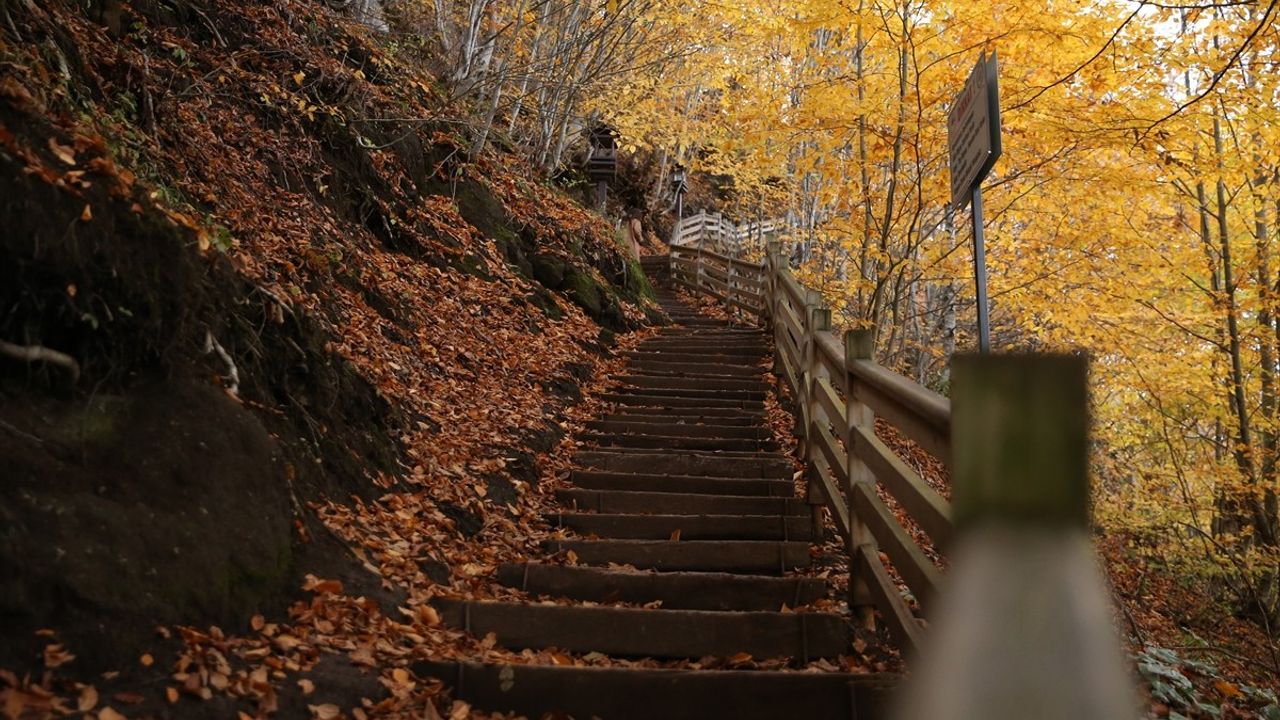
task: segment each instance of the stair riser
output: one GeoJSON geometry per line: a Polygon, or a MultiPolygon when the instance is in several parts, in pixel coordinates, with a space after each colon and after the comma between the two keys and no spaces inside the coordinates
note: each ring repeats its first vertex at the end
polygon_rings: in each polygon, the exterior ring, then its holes
{"type": "Polygon", "coordinates": [[[763,411],[763,401],[758,399],[754,400],[741,400],[721,398],[702,398],[680,397],[665,395],[651,395],[635,392],[626,393],[620,392],[602,394],[601,399],[605,402],[615,403],[619,405],[656,408],[732,409],[759,412],[763,411]]]}
{"type": "Polygon", "coordinates": [[[763,371],[762,363],[766,360],[767,355],[731,355],[719,354],[713,351],[707,352],[645,352],[627,351],[622,354],[631,361],[652,362],[709,364],[732,367],[745,368],[754,368],[758,371],[763,371]]]}
{"type": "Polygon", "coordinates": [[[580,535],[614,539],[664,540],[672,538],[675,533],[681,541],[700,540],[811,540],[811,521],[810,517],[764,516],[717,516],[613,515],[560,513],[547,518],[553,527],[565,528],[580,535]]]}
{"type": "MultiPolygon", "coordinates": [[[[750,410],[738,408],[661,407],[660,407],[637,406],[625,408],[625,415],[639,417],[647,416],[676,418],[678,422],[699,422],[699,418],[709,424],[724,423],[731,420],[735,423],[760,424],[764,422],[764,414],[762,410],[750,410]]],[[[604,417],[608,419],[624,414],[620,411],[604,417]]]]}
{"type": "Polygon", "coordinates": [[[778,610],[785,606],[795,608],[813,603],[828,593],[825,581],[812,578],[784,578],[716,573],[675,572],[671,573],[623,573],[590,567],[535,564],[511,564],[498,567],[497,580],[504,585],[539,595],[593,602],[625,602],[640,605],[659,601],[664,609],[718,610],[778,610]]]}
{"type": "Polygon", "coordinates": [[[591,429],[601,433],[653,435],[661,435],[673,437],[734,438],[738,439],[759,440],[772,439],[772,432],[768,428],[749,425],[728,425],[693,423],[672,423],[608,421],[590,421],[587,425],[591,429]]]}
{"type": "Polygon", "coordinates": [[[511,650],[553,648],[577,652],[600,652],[619,657],[696,658],[707,656],[730,656],[743,651],[759,658],[793,657],[802,662],[838,655],[846,650],[851,639],[848,627],[837,616],[805,613],[717,613],[698,611],[573,607],[437,600],[433,602],[445,624],[465,628],[477,638],[493,632],[499,644],[511,650]]]}
{"type": "Polygon", "coordinates": [[[579,718],[599,717],[608,720],[650,720],[658,716],[666,720],[707,720],[711,718],[732,718],[736,720],[775,720],[780,717],[799,718],[859,718],[870,720],[888,716],[890,693],[897,681],[888,677],[842,673],[804,673],[611,669],[510,665],[504,666],[435,662],[414,664],[414,673],[452,683],[455,697],[484,710],[514,712],[534,718],[557,712],[579,718]]]}
{"type": "Polygon", "coordinates": [[[675,390],[750,392],[762,395],[767,393],[768,385],[763,379],[757,378],[735,379],[686,378],[664,376],[655,376],[636,373],[617,377],[618,381],[630,387],[652,388],[666,391],[675,390]]]}
{"type": "Polygon", "coordinates": [[[811,563],[808,544],[801,542],[704,541],[678,542],[612,540],[588,541],[550,541],[547,545],[551,551],[573,550],[579,562],[590,565],[624,564],[647,570],[715,572],[779,575],[798,568],[807,568],[811,563]]]}
{"type": "Polygon", "coordinates": [[[629,370],[637,374],[648,375],[665,375],[679,377],[744,378],[759,378],[768,381],[768,377],[762,367],[726,366],[710,364],[692,363],[677,363],[645,362],[633,361],[629,366],[629,370]]]}
{"type": "Polygon", "coordinates": [[[720,496],[687,493],[621,492],[569,489],[557,491],[557,500],[567,507],[591,512],[633,514],[674,514],[763,515],[809,517],[810,508],[801,499],[746,496],[720,496]]]}
{"type": "Polygon", "coordinates": [[[702,478],[690,476],[671,476],[644,474],[605,473],[581,470],[573,470],[569,481],[578,489],[595,490],[665,492],[702,494],[774,497],[795,497],[794,483],[787,480],[741,479],[719,478],[702,478]]]}
{"type": "Polygon", "coordinates": [[[613,391],[622,395],[638,395],[659,398],[677,398],[685,400],[692,400],[696,399],[716,401],[753,401],[762,404],[767,394],[765,391],[735,390],[702,390],[681,388],[640,387],[632,386],[622,386],[613,391]]]}
{"type": "Polygon", "coordinates": [[[693,427],[703,425],[724,428],[759,429],[763,421],[761,417],[744,417],[665,414],[638,412],[607,414],[598,422],[607,423],[648,425],[659,425],[667,428],[688,426],[693,427]]]}
{"type": "Polygon", "coordinates": [[[575,455],[575,461],[580,467],[627,473],[654,473],[739,478],[791,479],[794,473],[791,462],[785,459],[721,458],[705,455],[690,456],[665,453],[629,453],[598,451],[584,451],[575,455]]]}
{"type": "Polygon", "coordinates": [[[777,451],[778,445],[774,440],[727,439],[660,436],[647,436],[635,434],[622,435],[590,433],[579,436],[580,440],[602,447],[610,447],[644,449],[679,449],[713,451],[777,451]]]}

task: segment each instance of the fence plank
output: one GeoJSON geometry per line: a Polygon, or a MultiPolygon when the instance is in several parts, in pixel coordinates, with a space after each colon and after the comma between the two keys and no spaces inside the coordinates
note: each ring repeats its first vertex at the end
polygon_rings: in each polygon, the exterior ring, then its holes
{"type": "Polygon", "coordinates": [[[854,509],[860,519],[866,522],[879,547],[888,557],[904,581],[920,600],[933,599],[941,579],[939,570],[923,553],[869,484],[857,483],[851,489],[854,509]]]}
{"type": "Polygon", "coordinates": [[[855,454],[866,463],[878,480],[930,537],[937,545],[945,545],[951,540],[952,524],[948,501],[930,487],[877,437],[863,428],[857,428],[852,439],[855,454]]]}
{"type": "Polygon", "coordinates": [[[871,598],[883,619],[888,625],[891,634],[902,648],[905,655],[914,655],[920,646],[922,638],[922,628],[898,592],[897,588],[881,561],[874,547],[866,545],[860,545],[851,559],[851,564],[858,575],[868,578],[868,588],[871,598]]]}

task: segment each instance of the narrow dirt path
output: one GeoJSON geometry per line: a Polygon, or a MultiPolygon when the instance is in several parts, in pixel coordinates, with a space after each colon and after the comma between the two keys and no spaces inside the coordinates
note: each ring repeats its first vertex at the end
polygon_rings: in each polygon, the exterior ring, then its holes
{"type": "MultiPolygon", "coordinates": [[[[828,594],[826,582],[795,571],[809,567],[813,531],[808,504],[795,495],[791,461],[777,446],[765,416],[767,337],[763,332],[703,316],[663,288],[658,301],[674,323],[630,352],[620,387],[604,397],[608,408],[580,437],[588,446],[576,455],[571,487],[557,493],[563,509],[548,519],[578,537],[546,543],[546,552],[567,560],[504,565],[497,571],[500,583],[560,601],[548,603],[436,600],[443,621],[513,650],[532,648],[665,660],[716,658],[784,658],[793,667],[847,653],[853,637],[845,617],[807,607],[828,594]]],[[[451,684],[455,697],[482,709],[527,714],[566,713],[578,718],[667,718],[878,717],[890,680],[887,676],[754,670],[599,668],[446,662],[415,668],[451,684]]]]}

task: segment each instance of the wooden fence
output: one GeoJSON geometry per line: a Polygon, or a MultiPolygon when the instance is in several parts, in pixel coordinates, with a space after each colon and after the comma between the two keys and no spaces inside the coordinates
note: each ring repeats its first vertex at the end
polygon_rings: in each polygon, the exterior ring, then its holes
{"type": "Polygon", "coordinates": [[[777,242],[769,242],[762,262],[754,262],[708,248],[707,233],[723,234],[724,222],[714,216],[693,216],[678,225],[673,237],[684,241],[671,247],[670,264],[672,281],[691,291],[713,297],[771,330],[775,346],[774,371],[794,399],[807,483],[807,500],[814,510],[814,525],[820,530],[824,506],[845,540],[850,569],[849,606],[867,621],[874,606],[903,650],[912,652],[918,647],[922,628],[915,611],[927,612],[941,577],[939,569],[882,499],[890,496],[935,547],[945,546],[952,534],[951,505],[875,435],[876,417],[880,417],[928,453],[949,465],[951,412],[949,399],[873,362],[871,331],[854,330],[839,338],[831,330],[831,312],[822,306],[821,294],[800,284],[779,255],[777,242]],[[910,593],[902,591],[890,571],[891,567],[910,593]]]}

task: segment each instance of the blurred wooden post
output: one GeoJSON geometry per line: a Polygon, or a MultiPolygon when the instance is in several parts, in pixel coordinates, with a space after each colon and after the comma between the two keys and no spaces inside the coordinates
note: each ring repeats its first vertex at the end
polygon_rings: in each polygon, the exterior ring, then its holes
{"type": "Polygon", "coordinates": [[[845,332],[846,412],[846,425],[842,438],[845,444],[850,485],[846,490],[850,531],[847,550],[850,561],[849,608],[866,628],[874,627],[871,596],[867,585],[868,579],[856,572],[854,559],[860,546],[870,545],[874,554],[876,543],[868,525],[857,513],[853,500],[855,494],[853,490],[859,482],[868,484],[874,496],[876,479],[870,468],[855,454],[853,439],[856,427],[875,435],[875,416],[873,411],[859,396],[857,379],[851,371],[855,362],[873,362],[875,329],[860,329],[845,332]]]}
{"type": "Polygon", "coordinates": [[[1066,524],[1086,527],[1089,521],[1087,360],[1075,355],[959,355],[953,359],[952,474],[954,491],[953,514],[958,534],[978,522],[992,519],[1041,527],[1066,524]]]}
{"type": "Polygon", "coordinates": [[[826,308],[809,305],[805,351],[805,378],[804,383],[806,399],[804,409],[805,435],[805,457],[807,478],[806,499],[811,509],[812,532],[813,542],[818,543],[822,541],[824,527],[822,509],[826,502],[826,495],[817,476],[813,438],[817,436],[817,384],[828,375],[818,353],[816,335],[820,332],[831,332],[831,311],[826,308]]]}

